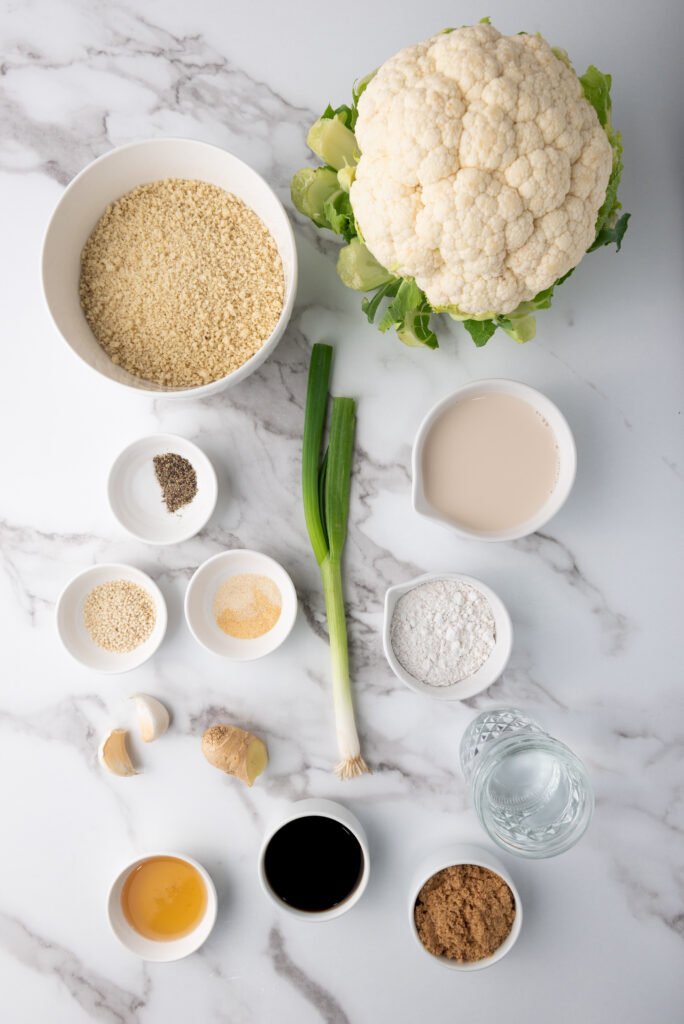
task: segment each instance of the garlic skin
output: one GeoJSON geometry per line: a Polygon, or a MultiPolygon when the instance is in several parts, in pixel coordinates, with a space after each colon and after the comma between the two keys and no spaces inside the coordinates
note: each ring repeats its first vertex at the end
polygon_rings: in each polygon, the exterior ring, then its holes
{"type": "Polygon", "coordinates": [[[130,697],[135,706],[141,739],[145,742],[151,742],[158,738],[166,732],[169,726],[170,718],[167,708],[158,700],[150,695],[142,694],[137,694],[130,697]]]}
{"type": "Polygon", "coordinates": [[[130,777],[138,774],[130,758],[126,744],[127,730],[117,728],[112,730],[103,739],[98,752],[99,761],[108,771],[120,777],[130,777]]]}

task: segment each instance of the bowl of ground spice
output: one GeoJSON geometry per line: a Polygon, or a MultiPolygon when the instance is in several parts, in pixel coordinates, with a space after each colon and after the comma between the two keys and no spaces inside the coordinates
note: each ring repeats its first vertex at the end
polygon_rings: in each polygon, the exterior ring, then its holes
{"type": "Polygon", "coordinates": [[[190,539],[204,527],[214,511],[218,493],[217,477],[210,460],[197,445],[178,435],[160,434],[142,438],[127,446],[116,459],[110,471],[107,488],[109,503],[115,518],[126,531],[138,539],[150,544],[160,545],[176,543],[190,539]]]}
{"type": "Polygon", "coordinates": [[[107,673],[123,673],[141,665],[154,654],[163,640],[167,623],[167,610],[163,595],[154,581],[144,572],[130,565],[110,563],[93,566],[77,574],[67,585],[58,599],[56,615],[58,633],[63,644],[72,657],[88,668],[107,673]]]}
{"type": "Polygon", "coordinates": [[[263,553],[246,549],[233,549],[214,556],[203,563],[195,572],[187,588],[185,599],[185,615],[190,631],[198,642],[210,652],[235,661],[255,660],[275,651],[287,638],[295,623],[297,611],[297,595],[290,576],[278,562],[263,553]]]}
{"type": "Polygon", "coordinates": [[[511,950],[519,935],[522,923],[522,908],[518,891],[503,864],[486,850],[477,846],[459,845],[439,851],[424,862],[415,877],[409,896],[409,919],[411,931],[421,948],[435,960],[452,969],[467,971],[483,969],[499,961],[511,950]]]}
{"type": "Polygon", "coordinates": [[[193,140],[154,139],[117,148],[92,162],[70,183],[57,205],[46,232],[42,260],[43,289],[56,328],[73,352],[100,375],[130,389],[171,397],[204,396],[237,383],[253,372],[275,348],[291,316],[296,290],[297,262],[293,231],[280,200],[260,175],[234,156],[217,147],[193,140]]]}

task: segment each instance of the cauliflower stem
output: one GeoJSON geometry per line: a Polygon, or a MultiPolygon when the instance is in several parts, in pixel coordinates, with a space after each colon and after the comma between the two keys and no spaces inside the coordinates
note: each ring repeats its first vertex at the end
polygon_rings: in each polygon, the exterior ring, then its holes
{"type": "MultiPolygon", "coordinates": [[[[578,261],[550,285],[508,312],[490,311],[470,314],[454,305],[433,305],[413,276],[399,274],[396,268],[383,266],[366,244],[358,223],[352,200],[357,169],[361,154],[355,130],[359,114],[359,101],[377,72],[373,71],[354,85],[351,105],[329,106],[312,126],[307,137],[308,145],[322,162],[322,166],[302,168],[292,179],[291,194],[294,206],[318,227],[332,231],[346,243],[340,251],[337,263],[338,275],[347,287],[367,293],[361,304],[365,316],[384,333],[394,328],[401,341],[410,346],[439,347],[432,318],[445,315],[462,323],[477,347],[482,347],[499,328],[518,342],[526,342],[536,335],[535,313],[551,306],[555,289],[572,274],[578,261]]],[[[611,117],[611,77],[592,65],[578,78],[583,96],[593,108],[612,150],[612,166],[604,198],[597,215],[593,240],[585,251],[590,253],[605,245],[614,245],[619,252],[631,214],[622,213],[618,193],[623,167],[623,149],[620,134],[613,129],[611,117]]],[[[565,51],[553,47],[553,54],[564,66],[561,73],[575,72],[565,51]]]]}

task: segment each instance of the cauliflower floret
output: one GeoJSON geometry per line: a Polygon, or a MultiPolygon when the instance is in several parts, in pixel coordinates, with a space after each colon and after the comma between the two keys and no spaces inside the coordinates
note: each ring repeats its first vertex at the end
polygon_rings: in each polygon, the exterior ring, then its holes
{"type": "Polygon", "coordinates": [[[442,34],[402,51],[382,65],[361,96],[356,132],[361,155],[350,195],[356,218],[367,247],[380,263],[398,275],[414,278],[434,307],[453,306],[473,315],[510,312],[548,287],[577,264],[593,240],[598,211],[604,199],[612,165],[612,147],[592,107],[584,98],[579,80],[539,35],[502,36],[493,26],[482,24],[442,34]]]}

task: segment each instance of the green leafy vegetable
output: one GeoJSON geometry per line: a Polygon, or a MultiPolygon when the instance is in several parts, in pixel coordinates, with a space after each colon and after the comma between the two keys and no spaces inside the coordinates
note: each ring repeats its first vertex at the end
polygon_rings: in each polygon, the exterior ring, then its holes
{"type": "Polygon", "coordinates": [[[347,126],[347,112],[351,108],[344,108],[345,114],[335,113],[327,117],[327,112],[312,125],[307,136],[307,143],[314,153],[327,165],[337,170],[349,165],[355,165],[358,161],[359,153],[354,133],[347,126]]]}
{"type": "MultiPolygon", "coordinates": [[[[611,101],[610,92],[612,81],[612,76],[601,72],[595,66],[590,65],[582,76],[578,76],[582,87],[585,98],[589,101],[596,111],[600,124],[606,129],[610,128],[611,101]]],[[[572,66],[568,61],[568,66],[572,66]]]]}
{"type": "Polygon", "coordinates": [[[355,166],[346,166],[337,171],[337,178],[341,188],[348,193],[355,178],[356,168],[355,166]]]}
{"type": "Polygon", "coordinates": [[[506,316],[497,317],[496,324],[507,334],[514,340],[519,343],[523,343],[533,339],[536,333],[536,319],[530,314],[519,315],[515,312],[506,316]]]}
{"type": "Polygon", "coordinates": [[[430,326],[430,320],[433,310],[424,293],[417,285],[413,279],[395,277],[386,282],[377,289],[372,299],[362,299],[362,309],[370,323],[374,322],[383,300],[390,300],[378,325],[380,331],[385,332],[394,326],[400,340],[409,347],[425,346],[431,348],[438,348],[438,341],[430,326]]]}
{"type": "Polygon", "coordinates": [[[357,235],[355,220],[348,191],[339,189],[328,197],[324,204],[324,211],[327,222],[331,229],[348,241],[354,239],[357,235]]]}
{"type": "Polygon", "coordinates": [[[431,307],[425,295],[412,278],[403,278],[394,297],[387,307],[378,325],[379,330],[384,333],[392,327],[395,327],[400,340],[411,347],[423,345],[432,348],[438,347],[437,337],[430,328],[431,307]]]}
{"type": "Polygon", "coordinates": [[[340,278],[347,287],[360,291],[370,291],[392,280],[393,276],[377,261],[362,241],[358,237],[352,239],[349,244],[340,250],[337,263],[337,271],[340,278]]]}
{"type": "Polygon", "coordinates": [[[291,184],[291,195],[293,203],[299,211],[310,218],[317,226],[333,229],[325,213],[325,204],[339,189],[338,175],[329,167],[307,168],[301,170],[294,175],[291,184]]]}
{"type": "Polygon", "coordinates": [[[494,334],[498,326],[494,320],[479,321],[471,319],[467,319],[462,321],[464,328],[467,330],[476,346],[481,347],[485,345],[494,334]]]}
{"type": "Polygon", "coordinates": [[[604,245],[615,244],[618,253],[630,218],[630,214],[619,216],[622,205],[618,199],[618,190],[623,170],[623,147],[620,134],[613,130],[611,117],[612,107],[610,92],[612,77],[592,65],[579,78],[585,97],[593,106],[613,148],[613,163],[605,198],[597,217],[595,240],[587,251],[592,252],[604,245]]]}
{"type": "Polygon", "coordinates": [[[592,252],[604,245],[615,244],[617,253],[620,251],[623,238],[627,228],[631,215],[625,212],[615,223],[612,227],[607,225],[602,226],[597,235],[588,252],[592,252]]]}
{"type": "Polygon", "coordinates": [[[349,126],[353,129],[355,125],[358,114],[358,103],[361,96],[376,73],[376,69],[365,76],[354,84],[352,91],[352,98],[353,102],[352,111],[352,122],[349,126]]]}
{"type": "Polygon", "coordinates": [[[346,779],[368,772],[360,747],[355,721],[349,673],[348,645],[342,581],[341,563],[347,532],[355,425],[355,401],[350,398],[333,398],[328,445],[322,456],[322,451],[329,400],[329,385],[333,351],[331,345],[315,344],[312,351],[308,379],[302,450],[302,483],[304,516],[313,551],[321,573],[330,641],[333,691],[338,743],[341,760],[335,770],[340,778],[346,779]]]}
{"type": "Polygon", "coordinates": [[[361,304],[362,311],[366,314],[369,323],[373,323],[383,299],[394,297],[397,293],[401,284],[401,278],[391,278],[379,287],[376,291],[372,299],[364,298],[361,304]]]}

